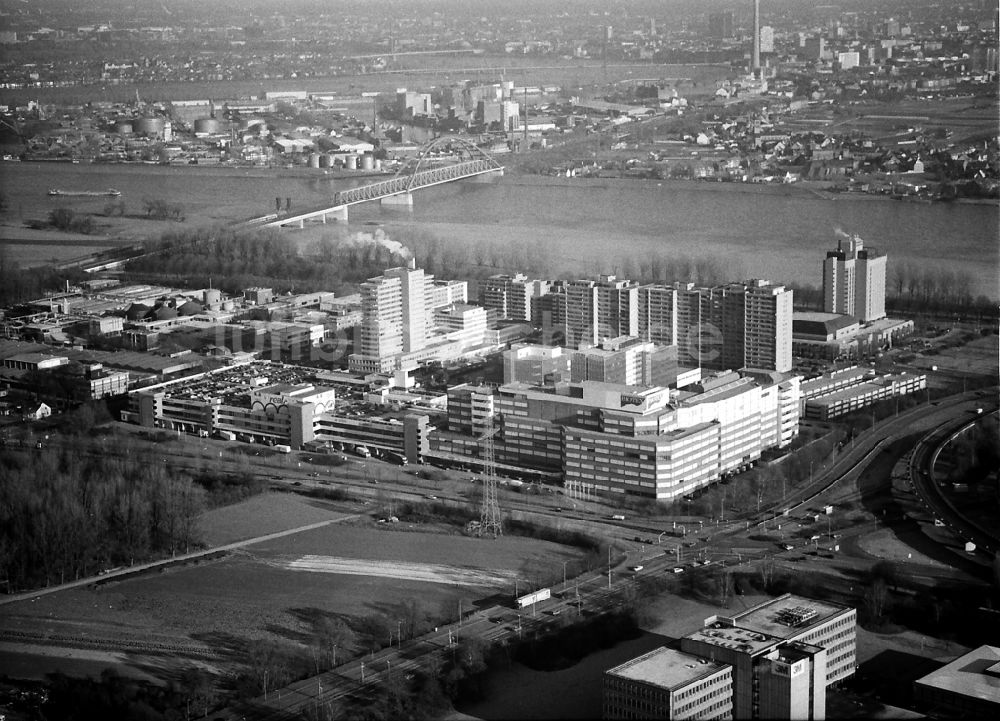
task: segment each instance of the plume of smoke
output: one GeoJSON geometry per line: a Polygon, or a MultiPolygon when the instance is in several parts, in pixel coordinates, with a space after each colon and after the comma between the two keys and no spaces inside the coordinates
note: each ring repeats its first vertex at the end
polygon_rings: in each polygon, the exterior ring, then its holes
{"type": "Polygon", "coordinates": [[[849,239],[852,237],[847,233],[843,229],[839,227],[834,227],[834,233],[837,237],[845,239],[849,239]]]}
{"type": "Polygon", "coordinates": [[[344,245],[353,246],[378,245],[407,260],[413,257],[412,252],[400,242],[393,240],[380,228],[371,233],[362,232],[352,233],[344,245]]]}

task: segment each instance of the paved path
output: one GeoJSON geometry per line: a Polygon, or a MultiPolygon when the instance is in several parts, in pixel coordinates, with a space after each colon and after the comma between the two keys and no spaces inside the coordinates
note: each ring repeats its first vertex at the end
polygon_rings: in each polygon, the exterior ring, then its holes
{"type": "Polygon", "coordinates": [[[18,594],[0,597],[0,605],[8,604],[32,599],[61,591],[79,587],[168,565],[182,563],[217,553],[231,550],[323,527],[331,524],[355,519],[361,517],[357,514],[352,514],[248,539],[189,553],[131,566],[113,571],[97,576],[92,576],[61,584],[18,594]]]}

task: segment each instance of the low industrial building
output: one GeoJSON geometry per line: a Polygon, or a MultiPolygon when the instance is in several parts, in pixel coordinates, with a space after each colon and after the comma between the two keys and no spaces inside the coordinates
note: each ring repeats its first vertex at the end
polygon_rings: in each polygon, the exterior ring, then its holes
{"type": "Polygon", "coordinates": [[[808,312],[795,312],[793,316],[792,337],[792,352],[794,356],[832,361],[837,359],[856,360],[866,357],[893,346],[901,339],[913,333],[913,320],[882,318],[862,325],[860,321],[852,316],[838,313],[808,312]]]}
{"type": "Polygon", "coordinates": [[[870,368],[851,367],[828,373],[816,378],[806,380],[801,383],[802,407],[801,415],[805,418],[824,421],[839,417],[871,405],[881,400],[911,394],[926,389],[927,385],[926,375],[902,373],[880,375],[870,368]]]}

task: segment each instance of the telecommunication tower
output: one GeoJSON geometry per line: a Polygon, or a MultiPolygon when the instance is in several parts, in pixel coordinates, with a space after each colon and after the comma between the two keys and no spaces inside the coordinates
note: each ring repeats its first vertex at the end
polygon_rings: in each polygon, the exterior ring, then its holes
{"type": "Polygon", "coordinates": [[[497,495],[497,475],[495,455],[495,436],[500,430],[491,417],[488,422],[485,434],[482,436],[484,464],[483,471],[483,488],[480,523],[476,534],[481,537],[490,534],[495,538],[501,536],[503,532],[497,495]]]}

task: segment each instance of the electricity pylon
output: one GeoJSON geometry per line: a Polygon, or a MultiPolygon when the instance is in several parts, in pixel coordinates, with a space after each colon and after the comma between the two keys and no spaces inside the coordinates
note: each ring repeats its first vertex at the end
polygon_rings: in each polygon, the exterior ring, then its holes
{"type": "Polygon", "coordinates": [[[491,533],[495,539],[503,534],[499,506],[497,498],[497,475],[495,455],[495,443],[494,438],[500,429],[490,418],[486,431],[482,437],[484,462],[483,473],[483,488],[480,523],[476,534],[481,537],[491,533]]]}

